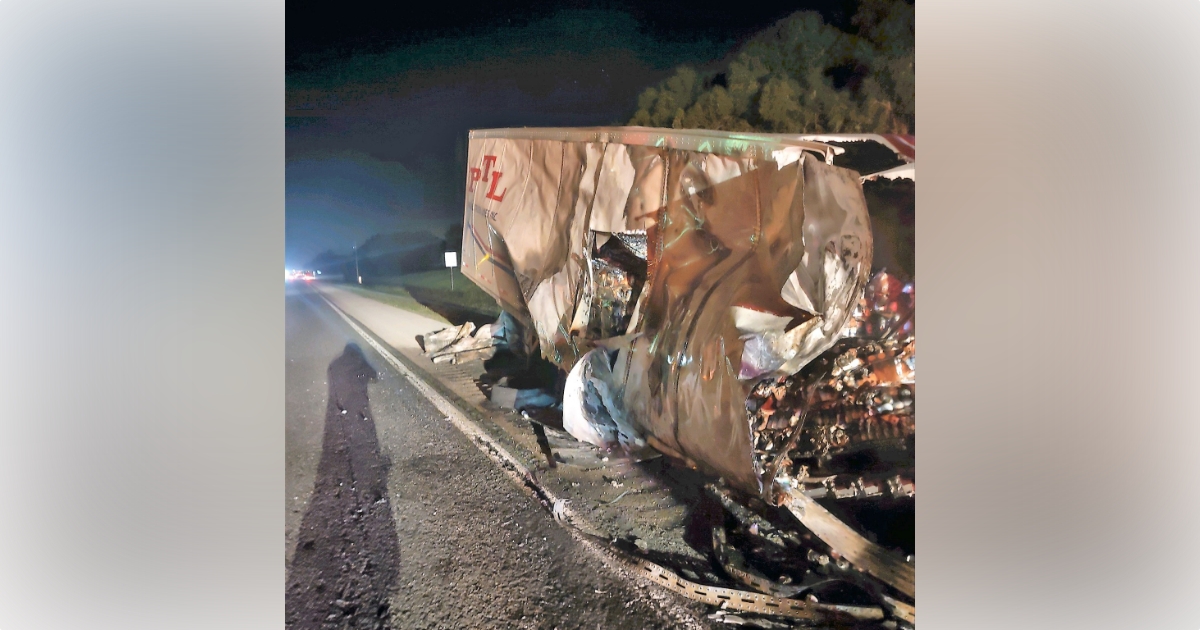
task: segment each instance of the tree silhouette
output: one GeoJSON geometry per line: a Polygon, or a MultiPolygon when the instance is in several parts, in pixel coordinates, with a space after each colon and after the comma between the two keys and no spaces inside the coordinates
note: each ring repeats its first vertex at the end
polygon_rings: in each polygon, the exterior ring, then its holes
{"type": "Polygon", "coordinates": [[[790,133],[913,133],[915,129],[914,102],[914,6],[903,0],[862,0],[852,22],[855,33],[845,32],[827,24],[816,12],[796,12],[748,41],[723,72],[702,76],[693,68],[680,66],[670,78],[638,95],[638,109],[628,124],[643,126],[790,133]]]}

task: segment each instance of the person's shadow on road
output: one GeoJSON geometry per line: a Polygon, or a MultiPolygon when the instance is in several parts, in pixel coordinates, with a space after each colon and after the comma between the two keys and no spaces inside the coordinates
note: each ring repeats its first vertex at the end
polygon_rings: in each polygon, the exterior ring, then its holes
{"type": "Polygon", "coordinates": [[[286,627],[298,629],[333,627],[382,628],[389,627],[388,599],[394,584],[400,560],[399,544],[387,491],[388,460],[382,455],[369,402],[368,384],[379,376],[356,344],[348,343],[342,354],[331,362],[327,371],[329,392],[321,457],[317,471],[312,500],[301,522],[298,545],[288,578],[286,597],[286,627]]]}

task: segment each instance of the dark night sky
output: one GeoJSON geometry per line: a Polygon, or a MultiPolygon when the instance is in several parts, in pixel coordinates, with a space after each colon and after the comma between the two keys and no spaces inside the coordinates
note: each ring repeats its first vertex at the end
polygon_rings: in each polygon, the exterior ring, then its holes
{"type": "Polygon", "coordinates": [[[302,267],[324,249],[347,252],[352,244],[380,232],[427,230],[440,236],[447,226],[461,221],[466,135],[470,129],[516,126],[577,126],[623,124],[634,112],[638,93],[667,76],[675,66],[716,67],[745,39],[796,10],[819,10],[827,21],[844,28],[855,6],[853,0],[704,4],[692,2],[517,2],[513,0],[486,3],[434,2],[417,13],[409,3],[324,2],[289,0],[286,9],[287,116],[286,135],[287,267],[302,267]]]}

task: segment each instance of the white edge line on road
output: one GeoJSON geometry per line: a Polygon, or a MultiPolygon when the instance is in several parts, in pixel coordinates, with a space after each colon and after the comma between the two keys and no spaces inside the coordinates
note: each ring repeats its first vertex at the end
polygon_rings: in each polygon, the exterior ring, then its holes
{"type": "MultiPolygon", "coordinates": [[[[603,564],[628,581],[634,574],[614,560],[581,532],[599,530],[573,512],[567,502],[539,483],[531,472],[480,427],[403,363],[322,293],[317,294],[360,336],[386,361],[399,372],[462,433],[483,453],[495,463],[521,489],[540,502],[530,486],[534,487],[552,503],[545,508],[563,513],[563,519],[552,518],[567,532],[603,564]]],[[[667,613],[688,627],[701,630],[705,628],[692,613],[672,600],[673,596],[659,591],[660,587],[656,583],[654,588],[649,590],[650,598],[667,613]]],[[[637,576],[636,582],[654,584],[637,576]]]]}

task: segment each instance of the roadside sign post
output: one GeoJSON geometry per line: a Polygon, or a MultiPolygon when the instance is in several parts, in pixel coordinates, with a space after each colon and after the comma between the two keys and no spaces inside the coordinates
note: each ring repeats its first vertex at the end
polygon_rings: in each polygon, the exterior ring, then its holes
{"type": "Polygon", "coordinates": [[[457,252],[445,252],[444,256],[445,266],[450,269],[451,287],[452,293],[454,290],[454,269],[457,265],[457,252]]]}

